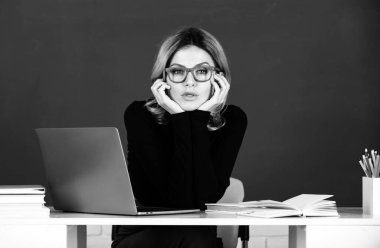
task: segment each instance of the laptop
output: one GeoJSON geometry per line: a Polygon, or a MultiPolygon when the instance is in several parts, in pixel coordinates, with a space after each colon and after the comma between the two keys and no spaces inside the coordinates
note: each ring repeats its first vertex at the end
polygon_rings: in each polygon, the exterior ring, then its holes
{"type": "Polygon", "coordinates": [[[175,214],[186,213],[191,213],[201,211],[198,209],[175,209],[160,207],[155,207],[137,206],[134,196],[125,158],[119,134],[117,128],[111,127],[94,127],[92,128],[40,128],[36,129],[41,149],[43,161],[49,188],[51,192],[54,209],[59,210],[74,212],[132,215],[175,214]]]}

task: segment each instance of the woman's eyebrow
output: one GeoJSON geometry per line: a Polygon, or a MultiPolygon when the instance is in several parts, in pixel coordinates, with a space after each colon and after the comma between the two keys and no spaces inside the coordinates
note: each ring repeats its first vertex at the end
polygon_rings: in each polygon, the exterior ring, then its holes
{"type": "Polygon", "coordinates": [[[170,65],[168,66],[170,67],[175,66],[186,67],[180,64],[175,63],[170,65]]]}
{"type": "MultiPolygon", "coordinates": [[[[174,66],[185,67],[186,69],[186,66],[176,63],[172,64],[171,63],[170,67],[174,66]]],[[[207,62],[201,62],[203,63],[196,64],[194,67],[206,64],[209,65],[209,63],[207,62]]]]}

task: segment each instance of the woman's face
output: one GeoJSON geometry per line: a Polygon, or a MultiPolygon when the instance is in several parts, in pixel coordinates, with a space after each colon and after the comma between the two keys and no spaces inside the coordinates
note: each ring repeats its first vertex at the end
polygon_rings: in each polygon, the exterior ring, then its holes
{"type": "MultiPolygon", "coordinates": [[[[211,87],[211,79],[205,82],[198,82],[194,79],[193,74],[189,72],[184,82],[180,83],[175,83],[171,81],[169,77],[166,77],[166,81],[171,87],[169,91],[171,98],[185,111],[190,111],[198,109],[201,105],[209,99],[211,87]],[[194,96],[186,95],[186,93],[192,93],[196,95],[194,96]]],[[[182,67],[192,68],[197,65],[204,64],[211,66],[215,66],[213,60],[209,54],[201,48],[191,45],[192,46],[185,47],[177,51],[174,55],[169,66],[169,67],[184,66],[182,67]]]]}

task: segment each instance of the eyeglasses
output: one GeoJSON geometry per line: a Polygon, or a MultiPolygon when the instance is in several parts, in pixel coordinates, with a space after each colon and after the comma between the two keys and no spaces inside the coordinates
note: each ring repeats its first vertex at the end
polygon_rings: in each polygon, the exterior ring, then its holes
{"type": "Polygon", "coordinates": [[[166,78],[165,73],[166,72],[170,80],[175,83],[181,83],[185,81],[190,71],[194,79],[198,82],[205,82],[211,79],[212,73],[214,71],[219,72],[219,69],[213,66],[205,65],[196,65],[196,66],[192,68],[188,68],[181,66],[170,67],[165,69],[164,72],[164,78],[166,78]]]}

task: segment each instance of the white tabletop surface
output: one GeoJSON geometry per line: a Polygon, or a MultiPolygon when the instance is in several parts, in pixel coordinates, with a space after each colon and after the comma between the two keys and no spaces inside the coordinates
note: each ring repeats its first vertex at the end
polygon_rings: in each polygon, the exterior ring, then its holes
{"type": "Polygon", "coordinates": [[[339,217],[297,217],[275,218],[259,218],[240,216],[228,214],[207,214],[203,212],[189,214],[171,215],[147,216],[131,216],[81,213],[73,213],[58,211],[51,211],[49,218],[22,218],[0,217],[0,225],[90,225],[315,225],[332,226],[375,225],[380,226],[380,216],[363,215],[361,208],[338,208],[339,217]]]}

